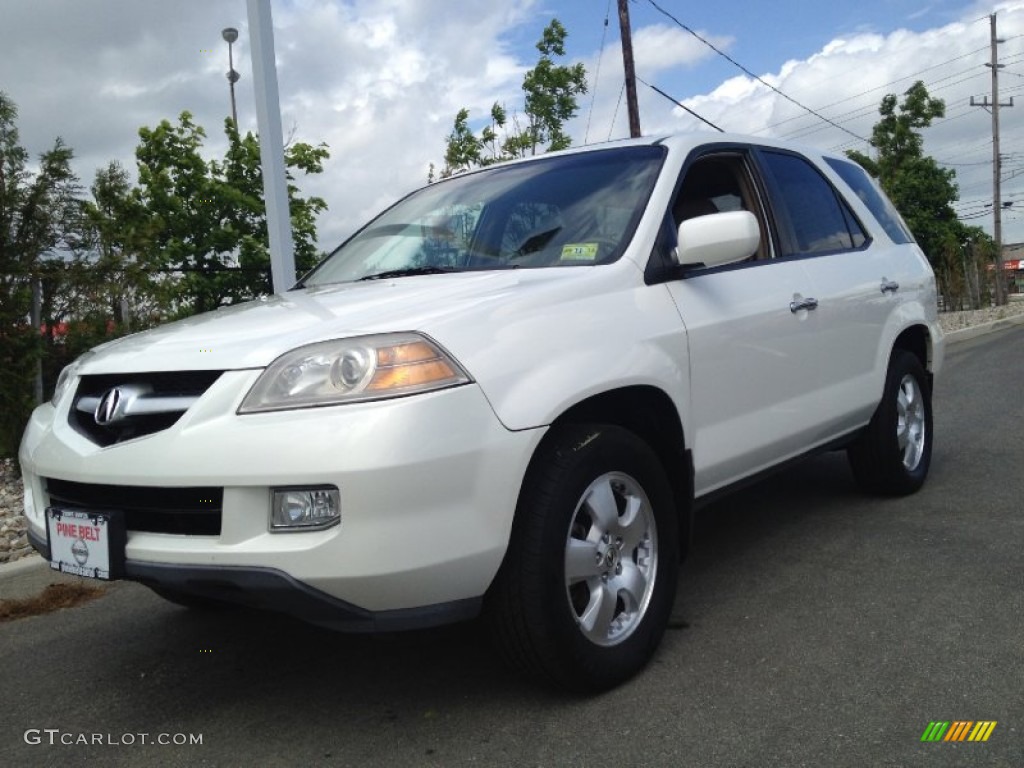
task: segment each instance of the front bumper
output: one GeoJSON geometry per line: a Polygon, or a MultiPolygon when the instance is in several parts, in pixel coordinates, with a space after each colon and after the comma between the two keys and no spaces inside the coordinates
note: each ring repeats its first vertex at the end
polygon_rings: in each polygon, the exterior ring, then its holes
{"type": "MultiPolygon", "coordinates": [[[[374,612],[357,607],[313,588],[280,571],[264,568],[226,567],[200,567],[137,562],[128,562],[126,566],[126,578],[159,589],[286,614],[310,623],[346,632],[381,632],[425,628],[470,619],[479,613],[482,598],[469,598],[436,605],[374,612]]],[[[47,541],[30,530],[28,535],[30,544],[45,557],[49,556],[47,541]]]]}
{"type": "Polygon", "coordinates": [[[501,425],[476,384],[395,400],[240,416],[235,411],[260,371],[227,371],[176,424],[164,431],[107,447],[98,446],[68,426],[66,396],[57,408],[45,404],[34,412],[18,453],[25,481],[25,510],[32,538],[45,547],[46,478],[83,483],[160,487],[214,486],[224,489],[220,535],[208,536],[127,531],[126,571],[129,578],[213,597],[281,609],[293,601],[318,603],[316,610],[287,611],[321,623],[331,607],[356,618],[341,625],[370,627],[391,617],[402,625],[401,612],[465,615],[487,589],[504,555],[522,478],[543,430],[509,431],[501,425]],[[271,488],[298,485],[335,485],[341,494],[341,524],[323,531],[269,533],[271,488]]]}

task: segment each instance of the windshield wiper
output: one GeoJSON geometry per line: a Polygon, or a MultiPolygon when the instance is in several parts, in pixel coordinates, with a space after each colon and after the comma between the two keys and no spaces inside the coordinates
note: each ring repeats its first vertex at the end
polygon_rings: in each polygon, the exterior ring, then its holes
{"type": "Polygon", "coordinates": [[[363,281],[399,277],[420,275],[439,274],[455,272],[460,270],[448,267],[432,266],[421,266],[419,267],[409,267],[384,271],[379,273],[367,275],[358,279],[357,281],[363,281]]]}

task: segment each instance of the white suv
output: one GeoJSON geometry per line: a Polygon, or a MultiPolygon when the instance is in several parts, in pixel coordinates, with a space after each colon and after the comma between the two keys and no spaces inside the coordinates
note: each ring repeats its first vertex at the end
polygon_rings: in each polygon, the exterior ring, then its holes
{"type": "Polygon", "coordinates": [[[928,471],[932,440],[930,392],[943,356],[933,272],[890,203],[862,169],[847,160],[752,137],[706,134],[633,140],[538,157],[460,175],[415,192],[369,223],[287,293],[199,316],[102,345],[63,371],[51,402],[35,410],[19,449],[31,541],[58,569],[101,578],[129,578],[181,604],[241,603],[285,612],[319,624],[361,632],[419,627],[487,615],[499,648],[517,666],[562,687],[599,691],[638,671],[654,651],[669,618],[695,503],[811,452],[846,447],[857,482],[874,493],[905,494],[919,489],[928,471]]]}

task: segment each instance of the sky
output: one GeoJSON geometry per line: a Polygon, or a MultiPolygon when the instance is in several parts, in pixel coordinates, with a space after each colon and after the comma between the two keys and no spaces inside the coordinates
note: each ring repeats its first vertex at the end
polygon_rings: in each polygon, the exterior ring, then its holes
{"type": "MultiPolygon", "coordinates": [[[[955,206],[965,222],[992,230],[992,118],[987,109],[969,104],[991,96],[989,14],[998,13],[1001,103],[1015,99],[1015,107],[1000,109],[1004,201],[1003,242],[1024,243],[1024,0],[862,0],[852,3],[763,2],[697,3],[678,0],[633,0],[629,3],[637,72],[641,129],[647,135],[711,129],[644,84],[654,85],[726,131],[789,139],[825,150],[864,150],[883,95],[903,92],[919,79],[946,104],[946,118],[924,130],[925,151],[956,172],[962,200],[955,206]]],[[[426,182],[429,164],[442,164],[445,138],[460,107],[468,107],[473,124],[480,127],[495,100],[512,112],[522,108],[521,78],[537,61],[536,40],[553,17],[568,29],[566,63],[584,63],[590,87],[568,129],[576,146],[628,136],[617,9],[614,0],[302,0],[272,0],[282,120],[286,137],[329,146],[331,156],[322,175],[299,180],[302,193],[320,195],[329,205],[318,221],[319,245],[328,251],[372,215],[426,182]]],[[[205,152],[211,160],[224,150],[223,122],[230,112],[227,47],[220,30],[230,26],[240,30],[234,50],[239,128],[256,131],[246,0],[0,0],[0,89],[17,103],[22,144],[36,157],[60,137],[75,150],[74,169],[87,190],[97,170],[115,159],[134,173],[138,129],[189,111],[207,133],[205,152]]]]}

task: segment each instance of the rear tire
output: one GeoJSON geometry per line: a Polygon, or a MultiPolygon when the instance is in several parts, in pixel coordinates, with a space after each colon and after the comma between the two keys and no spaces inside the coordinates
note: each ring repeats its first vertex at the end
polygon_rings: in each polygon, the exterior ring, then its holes
{"type": "Polygon", "coordinates": [[[848,457],[856,481],[861,488],[871,493],[886,495],[906,495],[916,492],[923,485],[929,470],[933,437],[931,395],[928,379],[918,357],[898,348],[892,354],[881,401],[866,430],[848,449],[848,457]]]}
{"type": "Polygon", "coordinates": [[[657,454],[632,432],[609,425],[569,425],[553,430],[532,461],[521,492],[508,551],[488,597],[487,616],[495,643],[511,666],[552,686],[579,692],[606,690],[630,678],[647,663],[660,641],[673,605],[678,574],[678,524],[672,494],[657,454]]]}

